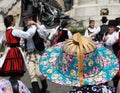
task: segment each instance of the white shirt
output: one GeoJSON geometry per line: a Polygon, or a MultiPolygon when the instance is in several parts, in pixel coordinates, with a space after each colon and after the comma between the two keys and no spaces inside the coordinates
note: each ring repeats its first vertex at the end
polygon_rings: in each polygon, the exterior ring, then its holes
{"type": "Polygon", "coordinates": [[[91,36],[93,33],[96,33],[96,28],[95,27],[93,28],[89,28],[91,27],[87,28],[84,35],[87,37],[91,38],[92,39],[96,38],[91,36]],[[89,32],[90,30],[90,34],[89,32]]]}
{"type": "Polygon", "coordinates": [[[30,34],[30,38],[27,39],[27,50],[29,51],[30,50],[34,50],[35,48],[35,46],[32,38],[34,35],[36,31],[36,28],[38,32],[40,36],[40,37],[45,38],[43,37],[47,37],[48,34],[46,29],[44,25],[38,25],[37,23],[37,26],[33,25],[27,28],[29,29],[25,32],[31,33],[30,34]]]}
{"type": "Polygon", "coordinates": [[[113,33],[109,35],[109,37],[104,43],[107,45],[111,46],[115,43],[116,43],[119,38],[119,32],[115,32],[117,31],[113,32],[113,33]]]}
{"type": "Polygon", "coordinates": [[[57,27],[56,27],[52,29],[51,30],[50,34],[48,38],[49,40],[53,40],[54,36],[53,38],[53,34],[57,33],[57,31],[59,27],[58,25],[57,27]]]}
{"type": "MultiPolygon", "coordinates": [[[[109,35],[109,37],[104,43],[108,49],[111,49],[109,50],[113,51],[112,46],[114,44],[118,41],[119,37],[119,32],[115,32],[117,31],[113,32],[113,33],[109,35]]],[[[103,38],[104,38],[104,37],[103,36],[103,38]]]]}
{"type": "Polygon", "coordinates": [[[12,34],[12,35],[20,38],[24,38],[25,39],[30,38],[30,33],[25,32],[21,30],[16,29],[13,27],[9,27],[6,29],[13,29],[12,34]]]}
{"type": "Polygon", "coordinates": [[[45,26],[43,25],[38,25],[37,23],[37,30],[41,38],[45,38],[48,37],[48,33],[49,34],[45,26]]]}

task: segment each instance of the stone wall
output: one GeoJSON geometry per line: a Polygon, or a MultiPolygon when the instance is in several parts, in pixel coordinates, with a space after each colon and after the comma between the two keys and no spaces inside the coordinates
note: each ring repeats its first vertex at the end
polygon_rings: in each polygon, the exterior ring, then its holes
{"type": "Polygon", "coordinates": [[[4,25],[4,16],[8,15],[12,15],[15,16],[16,22],[16,27],[20,27],[17,25],[19,24],[20,12],[21,8],[21,4],[20,0],[3,0],[1,1],[0,2],[0,37],[2,35],[3,31],[7,30],[6,29],[4,25]]]}
{"type": "Polygon", "coordinates": [[[103,15],[100,15],[100,13],[101,9],[106,8],[109,10],[109,15],[104,15],[108,17],[108,19],[115,19],[115,18],[120,16],[120,0],[74,0],[74,5],[72,10],[66,13],[67,14],[79,21],[83,21],[84,26],[88,26],[88,22],[90,19],[94,19],[96,22],[96,24],[97,26],[101,24],[100,19],[101,19],[103,15]]]}

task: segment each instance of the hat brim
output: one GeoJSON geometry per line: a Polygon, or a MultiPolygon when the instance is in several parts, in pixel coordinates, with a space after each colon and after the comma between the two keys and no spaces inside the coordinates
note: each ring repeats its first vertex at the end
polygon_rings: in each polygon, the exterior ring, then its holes
{"type": "MultiPolygon", "coordinates": [[[[40,70],[46,78],[52,82],[57,83],[62,85],[73,86],[81,86],[79,82],[78,74],[76,73],[77,76],[72,76],[70,77],[65,74],[71,74],[69,73],[63,73],[59,70],[58,69],[57,63],[59,56],[63,55],[63,43],[58,43],[58,44],[54,46],[47,49],[44,53],[41,59],[40,60],[40,70]]],[[[100,59],[94,59],[95,62],[95,60],[99,60],[101,61],[103,66],[102,67],[100,72],[96,74],[95,71],[93,74],[95,73],[95,75],[88,76],[83,78],[83,81],[84,85],[91,85],[104,83],[111,80],[117,73],[119,68],[118,61],[118,60],[114,54],[109,50],[102,46],[98,47],[97,47],[96,51],[98,52],[98,56],[100,56],[100,59]]],[[[84,76],[84,72],[83,70],[83,74],[84,76]]]]}

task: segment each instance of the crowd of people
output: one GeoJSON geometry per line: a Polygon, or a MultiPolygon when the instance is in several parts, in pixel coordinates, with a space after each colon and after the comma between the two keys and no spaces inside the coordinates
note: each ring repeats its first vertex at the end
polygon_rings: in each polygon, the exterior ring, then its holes
{"type": "Polygon", "coordinates": [[[6,29],[5,33],[0,39],[0,43],[2,46],[3,37],[6,37],[4,45],[5,49],[4,53],[0,59],[0,93],[31,93],[21,80],[21,77],[23,77],[25,72],[28,71],[32,87],[33,93],[46,93],[48,87],[47,80],[48,78],[52,82],[60,84],[65,86],[71,86],[74,88],[67,93],[79,93],[77,92],[84,93],[116,93],[120,76],[120,47],[120,17],[113,20],[109,20],[108,25],[107,23],[108,19],[105,16],[101,18],[102,24],[96,28],[94,19],[89,21],[89,26],[86,30],[84,35],[77,33],[73,35],[69,30],[67,26],[68,26],[68,22],[66,20],[62,21],[57,16],[54,20],[54,26],[49,33],[43,23],[38,21],[36,15],[29,12],[30,11],[25,11],[22,14],[22,19],[24,23],[23,30],[16,29],[15,26],[16,21],[13,15],[8,15],[4,17],[4,22],[6,29]],[[109,81],[113,81],[113,86],[109,86],[109,81]],[[11,77],[7,80],[2,77],[11,77]],[[39,81],[40,81],[42,88],[39,87],[39,81]],[[24,42],[19,42],[24,39],[24,42]]]}
{"type": "MultiPolygon", "coordinates": [[[[89,37],[91,39],[97,43],[100,43],[105,47],[112,51],[117,57],[120,62],[119,53],[120,55],[119,51],[120,50],[119,47],[120,40],[119,42],[120,38],[119,39],[120,35],[119,36],[120,29],[120,17],[116,18],[112,20],[107,21],[109,20],[106,18],[108,17],[103,16],[105,17],[102,17],[101,22],[102,20],[102,25],[100,25],[100,26],[96,28],[95,26],[95,22],[94,20],[90,20],[89,22],[89,26],[86,30],[85,32],[85,36],[89,37]],[[107,22],[108,21],[108,25],[107,22]]],[[[113,83],[114,87],[117,87],[118,85],[120,75],[120,71],[119,70],[117,74],[113,79],[113,83]]]]}

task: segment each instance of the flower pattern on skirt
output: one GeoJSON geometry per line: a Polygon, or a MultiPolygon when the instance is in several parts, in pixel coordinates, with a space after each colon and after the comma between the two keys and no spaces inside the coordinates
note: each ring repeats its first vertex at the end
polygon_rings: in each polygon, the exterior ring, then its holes
{"type": "MultiPolygon", "coordinates": [[[[77,86],[81,86],[79,82],[78,71],[78,62],[77,57],[64,53],[63,48],[63,44],[65,43],[59,43],[55,46],[51,47],[46,50],[42,57],[39,61],[40,61],[40,70],[44,75],[46,78],[55,83],[62,84],[60,85],[77,86]]],[[[95,50],[96,51],[84,55],[83,75],[83,81],[84,85],[91,85],[104,83],[111,80],[116,74],[118,70],[118,60],[116,56],[109,50],[104,47],[99,45],[95,50]]]]}
{"type": "MultiPolygon", "coordinates": [[[[10,81],[5,79],[0,79],[0,93],[13,93],[12,87],[10,81]]],[[[19,85],[19,93],[31,93],[25,85],[20,81],[18,81],[19,85]]]]}

